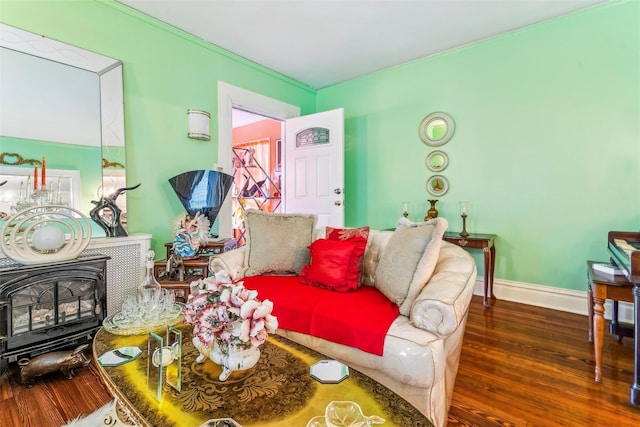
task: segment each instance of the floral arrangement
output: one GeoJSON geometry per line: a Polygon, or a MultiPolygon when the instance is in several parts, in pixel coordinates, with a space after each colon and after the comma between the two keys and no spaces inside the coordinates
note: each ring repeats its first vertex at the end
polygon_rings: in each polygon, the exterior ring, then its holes
{"type": "Polygon", "coordinates": [[[226,272],[220,272],[213,276],[198,280],[191,283],[191,293],[185,306],[183,322],[194,326],[193,337],[206,347],[212,347],[215,341],[226,344],[251,344],[256,347],[264,343],[269,333],[274,333],[278,327],[277,318],[271,314],[274,304],[268,299],[261,301],[257,299],[257,291],[246,289],[242,281],[234,283],[226,272]]]}

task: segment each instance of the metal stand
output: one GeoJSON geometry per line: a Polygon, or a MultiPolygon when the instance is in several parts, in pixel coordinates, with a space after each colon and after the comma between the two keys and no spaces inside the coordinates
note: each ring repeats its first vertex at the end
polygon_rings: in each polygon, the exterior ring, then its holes
{"type": "Polygon", "coordinates": [[[460,236],[465,237],[465,238],[469,236],[469,234],[466,230],[466,222],[467,214],[465,213],[461,214],[461,215],[463,222],[463,228],[461,232],[460,233],[459,232],[460,236]]]}

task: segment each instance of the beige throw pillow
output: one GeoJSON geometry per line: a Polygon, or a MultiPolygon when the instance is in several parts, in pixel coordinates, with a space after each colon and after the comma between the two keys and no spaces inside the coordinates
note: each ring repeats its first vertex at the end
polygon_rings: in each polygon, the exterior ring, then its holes
{"type": "Polygon", "coordinates": [[[382,292],[388,298],[399,306],[401,315],[409,316],[413,302],[433,274],[438,258],[443,236],[448,226],[448,222],[443,218],[437,218],[420,223],[399,224],[383,250],[375,272],[374,286],[382,292]]]}
{"type": "Polygon", "coordinates": [[[312,243],[314,231],[318,217],[314,214],[299,214],[269,213],[249,208],[246,212],[247,241],[245,254],[246,276],[254,276],[264,274],[300,274],[301,270],[310,260],[308,246],[312,243]]]}

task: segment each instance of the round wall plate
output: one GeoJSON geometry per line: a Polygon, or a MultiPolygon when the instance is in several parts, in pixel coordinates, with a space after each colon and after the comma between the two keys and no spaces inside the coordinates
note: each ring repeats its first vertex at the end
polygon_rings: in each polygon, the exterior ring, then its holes
{"type": "Polygon", "coordinates": [[[449,188],[449,184],[448,179],[441,175],[432,175],[428,180],[426,184],[427,191],[434,196],[439,196],[443,195],[447,192],[449,188]]]}

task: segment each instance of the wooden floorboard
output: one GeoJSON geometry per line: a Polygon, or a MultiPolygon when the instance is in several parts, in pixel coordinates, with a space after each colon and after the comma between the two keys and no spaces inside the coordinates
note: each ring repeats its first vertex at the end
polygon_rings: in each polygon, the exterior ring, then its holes
{"type": "MultiPolygon", "coordinates": [[[[603,426],[640,427],[640,408],[629,404],[629,387],[633,378],[633,340],[627,337],[620,343],[612,336],[605,334],[603,354],[602,383],[594,383],[594,353],[592,344],[588,342],[587,316],[578,315],[500,300],[490,309],[484,308],[480,297],[475,296],[471,304],[449,419],[449,427],[468,426],[490,427],[499,426],[603,426]]],[[[15,363],[0,380],[0,427],[58,427],[68,420],[93,411],[113,399],[101,381],[93,363],[87,368],[79,369],[75,378],[69,381],[57,373],[39,379],[33,388],[25,388],[20,383],[19,371],[15,363]]]]}

